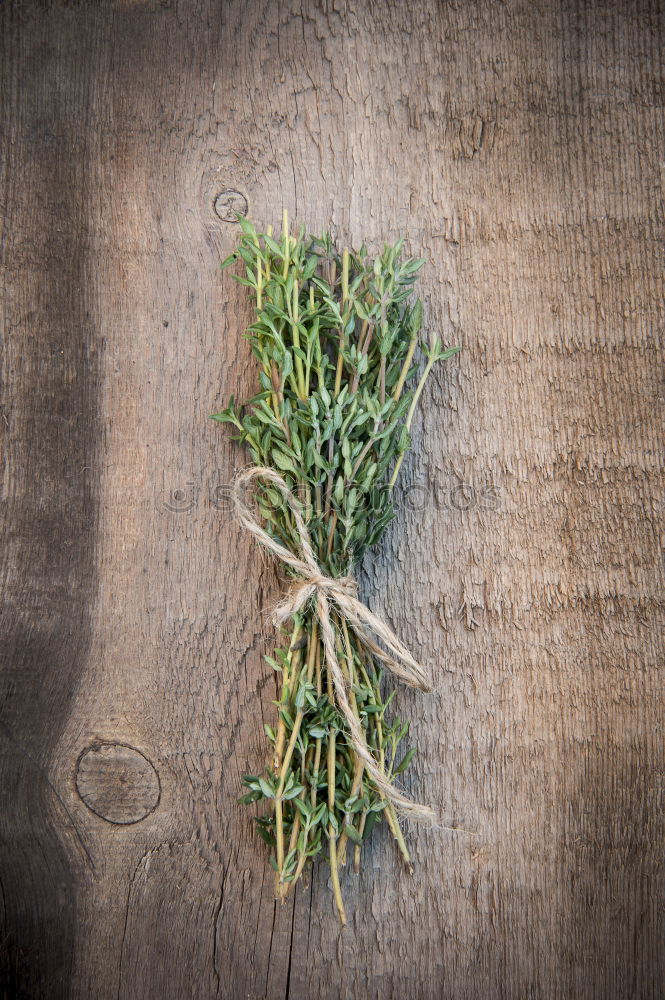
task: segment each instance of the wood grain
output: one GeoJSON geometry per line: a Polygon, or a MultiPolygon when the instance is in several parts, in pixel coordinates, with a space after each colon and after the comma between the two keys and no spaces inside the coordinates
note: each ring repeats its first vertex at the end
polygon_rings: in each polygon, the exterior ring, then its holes
{"type": "Polygon", "coordinates": [[[1,961],[5,997],[142,998],[384,998],[648,1000],[661,996],[663,977],[663,468],[663,8],[656,2],[332,2],[84,1],[2,4],[3,430],[6,436],[2,546],[1,961]],[[275,906],[264,850],[238,797],[240,774],[261,767],[276,688],[261,659],[273,641],[266,612],[281,591],[277,572],[237,530],[224,491],[243,456],[207,415],[249,391],[255,376],[242,330],[251,317],[244,293],[217,269],[238,231],[214,210],[219,194],[238,191],[258,225],[278,224],[283,205],[297,223],[373,249],[399,235],[430,261],[423,282],[427,323],[464,349],[427,390],[404,475],[399,522],[362,571],[363,595],[431,669],[436,685],[430,696],[399,690],[396,701],[421,750],[407,788],[438,806],[450,829],[408,831],[417,869],[411,878],[401,868],[386,832],[378,829],[360,877],[342,876],[350,926],[339,932],[323,865],[285,907],[275,906]],[[88,808],[77,793],[77,764],[87,747],[122,743],[153,763],[162,790],[157,808],[132,824],[110,823],[88,808]]]}

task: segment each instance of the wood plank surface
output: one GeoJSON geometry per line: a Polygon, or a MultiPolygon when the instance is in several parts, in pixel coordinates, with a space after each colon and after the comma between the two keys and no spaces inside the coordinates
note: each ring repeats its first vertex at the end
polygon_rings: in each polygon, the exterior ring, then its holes
{"type": "Polygon", "coordinates": [[[663,407],[663,6],[656,2],[377,0],[9,2],[2,3],[2,242],[3,432],[0,946],[3,997],[162,1000],[181,998],[620,1000],[661,998],[664,978],[663,407]],[[255,376],[242,330],[252,318],[246,296],[217,266],[238,237],[228,209],[244,203],[257,226],[278,225],[285,206],[296,223],[373,250],[402,234],[412,252],[430,259],[422,283],[427,325],[464,348],[427,389],[403,479],[398,523],[361,571],[363,595],[429,667],[434,693],[396,693],[421,751],[405,787],[439,808],[446,828],[408,830],[417,867],[408,877],[385,830],[377,829],[360,876],[342,875],[350,923],[339,931],[324,864],[284,907],[273,903],[270,870],[247,809],[237,804],[240,774],[262,767],[276,686],[261,659],[274,640],[267,612],[281,591],[279,573],[233,523],[224,491],[244,457],[207,415],[250,390],[255,376]]]}

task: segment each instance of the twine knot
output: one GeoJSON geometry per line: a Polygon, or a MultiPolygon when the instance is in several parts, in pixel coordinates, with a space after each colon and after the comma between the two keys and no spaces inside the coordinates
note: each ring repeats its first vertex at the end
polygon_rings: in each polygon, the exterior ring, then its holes
{"type": "Polygon", "coordinates": [[[273,621],[278,626],[303,609],[314,598],[326,660],[332,679],[337,706],[347,723],[350,743],[379,790],[400,812],[413,819],[431,822],[436,818],[432,808],[415,802],[399,791],[389,781],[368,747],[360,721],[352,710],[348,695],[348,683],[343,673],[337,656],[334,630],[330,616],[330,604],[345,619],[363,645],[385,666],[406,683],[423,691],[430,689],[425,673],[401,641],[389,627],[358,599],[357,582],[350,576],[335,578],[323,574],[315,556],[301,506],[280,474],[268,467],[253,467],[239,474],[234,483],[234,501],[239,522],[270,551],[299,574],[273,613],[273,621]],[[269,482],[278,489],[293,514],[299,537],[302,557],[270,537],[244,502],[244,487],[255,478],[269,482]],[[370,632],[382,640],[386,650],[372,639],[370,632]]]}
{"type": "Polygon", "coordinates": [[[305,607],[315,593],[322,592],[326,599],[336,603],[339,596],[357,600],[358,588],[357,583],[353,577],[349,576],[334,578],[317,573],[302,579],[295,580],[291,583],[288,593],[280,602],[275,609],[272,616],[273,623],[278,627],[305,607]]]}

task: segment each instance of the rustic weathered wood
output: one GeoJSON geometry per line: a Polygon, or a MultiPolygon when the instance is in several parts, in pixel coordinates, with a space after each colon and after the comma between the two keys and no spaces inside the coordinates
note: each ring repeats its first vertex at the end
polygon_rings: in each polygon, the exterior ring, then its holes
{"type": "Polygon", "coordinates": [[[2,4],[3,405],[0,426],[6,435],[2,547],[1,958],[4,997],[151,998],[571,998],[617,1000],[663,995],[663,580],[659,533],[663,524],[663,8],[656,2],[343,2],[90,2],[2,4]],[[273,642],[266,611],[279,595],[278,575],[232,522],[223,491],[242,455],[206,416],[253,385],[254,371],[241,332],[250,315],[244,293],[217,269],[237,235],[217,196],[230,191],[244,196],[258,225],[278,224],[285,205],[296,222],[375,249],[401,233],[412,250],[431,259],[423,283],[428,324],[465,349],[428,390],[403,482],[400,527],[364,568],[363,594],[432,669],[434,694],[397,693],[421,752],[407,787],[438,806],[447,823],[473,832],[409,830],[417,871],[405,874],[385,831],[377,831],[362,874],[342,876],[350,925],[340,934],[323,865],[285,907],[275,906],[263,847],[237,799],[240,774],[260,766],[266,752],[261,723],[273,719],[274,682],[260,658],[273,642]],[[135,823],[109,823],[81,801],[77,765],[87,747],[126,744],[154,765],[162,789],[158,806],[135,823]]]}

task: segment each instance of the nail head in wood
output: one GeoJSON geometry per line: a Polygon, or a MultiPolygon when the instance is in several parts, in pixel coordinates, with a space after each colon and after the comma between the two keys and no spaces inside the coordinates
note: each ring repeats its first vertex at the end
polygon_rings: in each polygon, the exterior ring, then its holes
{"type": "Polygon", "coordinates": [[[84,750],[78,761],[76,784],[78,794],[91,811],[110,823],[124,825],[139,822],[155,810],[160,800],[160,785],[158,775],[153,765],[143,753],[129,746],[115,743],[94,744],[84,750]]]}

